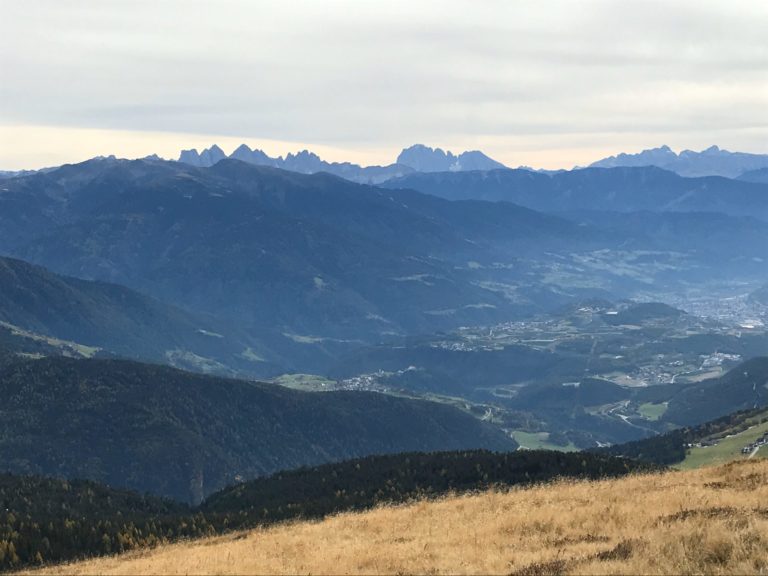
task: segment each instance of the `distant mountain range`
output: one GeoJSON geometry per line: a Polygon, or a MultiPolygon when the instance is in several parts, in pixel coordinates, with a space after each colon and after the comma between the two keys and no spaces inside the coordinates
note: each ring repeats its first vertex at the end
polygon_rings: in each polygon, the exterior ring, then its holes
{"type": "Polygon", "coordinates": [[[181,151],[179,162],[199,167],[209,167],[226,158],[236,159],[251,164],[259,166],[268,166],[305,174],[324,172],[336,175],[351,181],[369,184],[376,184],[412,172],[412,168],[403,164],[394,164],[387,166],[377,166],[363,167],[349,162],[337,163],[324,162],[318,155],[306,150],[294,154],[290,153],[285,157],[271,157],[261,150],[253,150],[243,143],[228,156],[215,144],[199,153],[194,149],[181,151]]]}
{"type": "Polygon", "coordinates": [[[728,151],[721,149],[717,146],[712,146],[700,152],[685,150],[677,154],[669,147],[665,145],[658,148],[649,149],[635,154],[629,154],[623,153],[600,160],[591,164],[590,167],[609,168],[654,166],[675,172],[680,175],[692,177],[699,176],[721,176],[729,178],[737,178],[746,172],[768,168],[768,154],[754,154],[728,151]]]}
{"type": "Polygon", "coordinates": [[[196,149],[181,151],[179,162],[199,167],[209,167],[226,158],[237,159],[254,165],[274,167],[305,174],[327,172],[358,183],[377,184],[415,171],[424,172],[481,170],[499,169],[506,167],[479,151],[463,152],[457,156],[452,153],[418,144],[405,149],[399,154],[396,163],[385,166],[372,166],[364,167],[348,162],[326,162],[312,152],[305,150],[294,154],[290,153],[285,157],[271,157],[261,150],[249,148],[246,144],[242,144],[228,156],[224,152],[220,147],[215,144],[199,153],[196,149]]]}
{"type": "MultiPolygon", "coordinates": [[[[416,144],[402,150],[392,164],[381,166],[363,166],[350,162],[327,162],[311,151],[305,150],[273,158],[261,149],[252,149],[243,143],[228,155],[217,144],[201,150],[193,149],[182,150],[177,161],[196,167],[209,167],[226,158],[240,160],[250,164],[273,167],[305,174],[325,172],[359,183],[376,185],[414,173],[482,171],[500,170],[508,167],[477,150],[458,153],[416,144]]],[[[702,151],[684,150],[678,153],[664,145],[634,153],[621,153],[590,163],[591,168],[645,167],[654,166],[687,177],[716,176],[762,183],[768,182],[768,154],[732,152],[714,145],[702,151]]],[[[57,166],[36,170],[0,171],[0,180],[55,170],[57,166]]],[[[567,170],[536,170],[523,165],[518,168],[541,174],[556,174],[567,170]]],[[[142,159],[149,161],[162,159],[154,154],[142,159]]]]}
{"type": "Polygon", "coordinates": [[[59,167],[55,166],[53,167],[47,167],[39,169],[26,170],[10,171],[4,170],[0,170],[0,180],[10,178],[25,176],[33,174],[37,172],[45,172],[54,170],[59,167]]]}
{"type": "MultiPolygon", "coordinates": [[[[237,159],[256,165],[270,166],[307,174],[321,172],[326,172],[360,183],[377,184],[413,173],[487,171],[507,168],[503,164],[478,151],[467,151],[456,155],[449,151],[417,144],[402,150],[394,163],[386,166],[375,166],[363,167],[349,162],[329,163],[307,150],[281,157],[272,158],[261,150],[251,150],[245,143],[228,155],[216,144],[200,152],[194,149],[181,151],[179,162],[201,167],[208,167],[225,158],[237,159]]],[[[597,168],[638,167],[654,166],[688,177],[719,176],[742,179],[755,182],[765,182],[768,177],[759,170],[768,170],[768,154],[756,154],[726,151],[715,145],[700,152],[685,150],[678,154],[667,145],[633,154],[623,153],[594,162],[589,166],[597,168]]],[[[558,172],[540,171],[546,174],[558,172]]]]}

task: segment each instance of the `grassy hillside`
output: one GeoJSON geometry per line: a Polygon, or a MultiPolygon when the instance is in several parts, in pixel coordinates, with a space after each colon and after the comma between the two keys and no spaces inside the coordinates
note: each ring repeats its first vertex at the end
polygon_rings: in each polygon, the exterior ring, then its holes
{"type": "Polygon", "coordinates": [[[0,475],[0,570],[128,551],[186,538],[204,537],[239,529],[270,525],[288,520],[319,518],[345,511],[369,509],[382,504],[395,504],[426,498],[504,486],[526,485],[559,477],[586,478],[616,477],[645,468],[627,460],[595,455],[567,455],[551,452],[522,452],[507,454],[482,451],[413,453],[373,457],[286,472],[230,488],[213,495],[201,506],[194,509],[175,502],[115,489],[88,481],[69,481],[31,476],[0,475]]]}
{"type": "Polygon", "coordinates": [[[721,463],[744,458],[741,449],[754,441],[768,431],[768,409],[760,408],[738,411],[705,423],[693,426],[679,428],[663,434],[640,440],[594,450],[594,452],[634,459],[662,465],[678,465],[685,468],[690,468],[721,463]]]}
{"type": "Polygon", "coordinates": [[[147,552],[47,569],[54,574],[194,574],[295,573],[333,574],[408,573],[563,574],[760,573],[768,570],[768,514],[764,505],[768,494],[768,461],[753,460],[700,470],[637,475],[619,479],[590,482],[562,481],[531,488],[487,492],[358,513],[343,514],[318,522],[285,524],[203,541],[178,544],[147,552]]]}
{"type": "Polygon", "coordinates": [[[286,469],[382,453],[469,449],[515,450],[517,444],[502,431],[448,405],[363,392],[332,392],[320,394],[290,390],[282,386],[202,376],[162,366],[112,360],[79,360],[53,357],[38,360],[12,361],[0,369],[0,471],[86,479],[196,503],[209,494],[229,484],[286,469]]]}
{"type": "Polygon", "coordinates": [[[733,430],[715,437],[709,441],[692,447],[688,450],[685,458],[678,466],[684,469],[715,465],[739,459],[756,457],[760,458],[768,456],[768,449],[762,446],[755,450],[751,450],[747,456],[741,451],[768,433],[768,411],[765,411],[745,421],[747,428],[742,431],[733,430]]]}

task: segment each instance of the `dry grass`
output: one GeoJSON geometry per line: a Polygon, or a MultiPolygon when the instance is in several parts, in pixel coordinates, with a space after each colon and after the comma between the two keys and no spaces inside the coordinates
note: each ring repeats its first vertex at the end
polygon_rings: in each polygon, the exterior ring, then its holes
{"type": "Polygon", "coordinates": [[[209,540],[178,544],[151,551],[57,567],[47,571],[56,574],[263,574],[267,573],[358,574],[390,573],[575,574],[739,574],[768,572],[768,460],[750,460],[702,470],[634,476],[612,481],[590,482],[562,482],[531,488],[456,497],[398,507],[380,508],[363,514],[344,514],[321,521],[289,524],[209,540]]]}

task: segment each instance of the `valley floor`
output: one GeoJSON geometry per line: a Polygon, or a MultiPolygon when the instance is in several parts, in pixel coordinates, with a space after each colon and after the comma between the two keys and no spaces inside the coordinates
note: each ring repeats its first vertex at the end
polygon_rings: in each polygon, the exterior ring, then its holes
{"type": "Polygon", "coordinates": [[[641,475],[599,482],[558,482],[531,488],[473,494],[337,516],[318,522],[298,522],[206,540],[177,544],[149,551],[49,568],[43,572],[58,574],[246,574],[261,573],[363,574],[384,573],[608,574],[763,573],[768,572],[768,459],[751,459],[711,468],[641,475]]]}

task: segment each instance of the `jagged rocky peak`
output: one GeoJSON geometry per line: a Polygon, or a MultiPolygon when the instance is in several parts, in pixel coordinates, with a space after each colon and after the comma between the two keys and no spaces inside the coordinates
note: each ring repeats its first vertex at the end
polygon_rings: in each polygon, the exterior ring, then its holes
{"type": "Polygon", "coordinates": [[[610,157],[601,162],[609,162],[613,159],[617,164],[624,163],[631,163],[631,165],[649,165],[661,161],[674,161],[679,156],[667,145],[663,145],[659,147],[642,150],[640,153],[634,154],[621,153],[615,156],[610,157]]]}
{"type": "Polygon", "coordinates": [[[450,152],[446,153],[440,148],[432,148],[421,144],[417,144],[407,148],[403,149],[397,158],[396,163],[406,165],[411,167],[418,171],[427,172],[447,171],[456,162],[456,157],[450,152]]]}
{"type": "MultiPolygon", "coordinates": [[[[228,157],[252,164],[270,166],[302,173],[328,172],[356,182],[371,184],[377,184],[396,177],[400,177],[412,171],[432,172],[445,171],[487,170],[506,168],[504,165],[490,158],[480,151],[467,151],[456,156],[452,152],[420,145],[415,145],[402,151],[395,164],[387,166],[371,166],[365,167],[349,162],[337,162],[329,163],[310,150],[305,150],[273,158],[260,149],[252,149],[246,144],[241,144],[228,157]]],[[[215,144],[199,153],[196,149],[182,150],[178,161],[198,167],[211,167],[227,155],[215,144]]]]}
{"type": "Polygon", "coordinates": [[[194,165],[199,165],[199,154],[196,148],[191,149],[186,149],[181,151],[178,162],[194,165]]]}
{"type": "Polygon", "coordinates": [[[659,147],[645,150],[641,153],[652,156],[671,157],[676,157],[677,155],[672,149],[671,147],[665,144],[659,147]]]}
{"type": "Polygon", "coordinates": [[[286,157],[285,161],[294,160],[299,160],[306,161],[304,160],[321,161],[320,157],[316,154],[306,149],[295,153],[297,154],[289,153],[286,157]]]}
{"type": "Polygon", "coordinates": [[[450,151],[444,151],[440,148],[432,148],[421,144],[417,144],[402,150],[397,159],[396,163],[410,167],[419,172],[432,172],[503,169],[504,165],[492,159],[480,151],[466,151],[456,156],[450,151]]]}
{"type": "Polygon", "coordinates": [[[237,158],[241,156],[244,157],[250,157],[253,151],[249,146],[244,143],[239,146],[231,153],[230,158],[237,158]]]}
{"type": "Polygon", "coordinates": [[[472,151],[465,151],[458,156],[458,160],[455,166],[457,170],[465,171],[476,170],[490,170],[507,168],[503,164],[490,158],[482,152],[477,150],[472,151]]]}
{"type": "Polygon", "coordinates": [[[242,144],[230,154],[229,158],[231,158],[258,165],[278,166],[281,160],[280,158],[271,158],[263,151],[259,149],[252,149],[245,144],[242,144]]]}
{"type": "Polygon", "coordinates": [[[303,150],[295,154],[289,153],[285,158],[281,167],[287,170],[304,173],[312,173],[329,170],[330,164],[322,160],[319,156],[307,150],[303,150]]]}
{"type": "MultiPolygon", "coordinates": [[[[243,143],[234,150],[228,157],[252,164],[271,166],[304,173],[311,173],[329,169],[330,165],[313,152],[304,150],[294,154],[290,153],[284,158],[279,156],[275,158],[271,157],[259,149],[251,149],[248,145],[243,143]]],[[[208,167],[227,157],[221,148],[215,144],[199,153],[196,149],[182,150],[178,161],[200,167],[208,167]]]]}
{"type": "Polygon", "coordinates": [[[203,164],[207,166],[211,166],[215,164],[221,160],[227,157],[221,148],[218,145],[214,144],[211,147],[203,151],[200,155],[200,159],[203,164]]]}
{"type": "Polygon", "coordinates": [[[227,157],[223,150],[218,145],[214,144],[209,148],[204,149],[200,154],[196,149],[182,150],[179,159],[180,162],[200,167],[209,167],[215,164],[219,161],[227,157]]]}
{"type": "Polygon", "coordinates": [[[699,152],[692,150],[684,150],[677,154],[666,145],[658,148],[648,149],[638,153],[621,153],[615,156],[608,157],[591,164],[592,167],[610,168],[623,166],[630,167],[655,166],[678,173],[683,176],[721,176],[731,178],[736,178],[748,171],[768,167],[768,155],[736,152],[731,152],[714,145],[699,152]]]}

